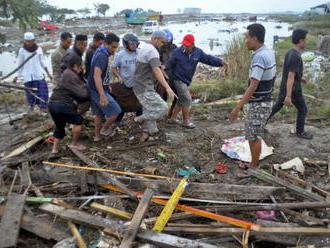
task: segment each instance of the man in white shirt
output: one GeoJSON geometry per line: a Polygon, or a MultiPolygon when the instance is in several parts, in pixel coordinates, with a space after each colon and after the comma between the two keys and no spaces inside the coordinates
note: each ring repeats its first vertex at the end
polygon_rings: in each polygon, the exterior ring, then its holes
{"type": "Polygon", "coordinates": [[[18,55],[18,66],[20,66],[27,60],[28,60],[19,70],[17,74],[17,78],[22,78],[24,81],[24,87],[36,89],[35,91],[26,91],[26,97],[29,108],[29,112],[33,111],[36,104],[40,109],[40,110],[45,112],[47,111],[48,97],[48,88],[47,84],[45,80],[45,71],[52,81],[52,78],[46,66],[42,48],[37,45],[35,41],[35,37],[33,33],[28,32],[24,34],[24,44],[22,48],[20,48],[18,55]]]}

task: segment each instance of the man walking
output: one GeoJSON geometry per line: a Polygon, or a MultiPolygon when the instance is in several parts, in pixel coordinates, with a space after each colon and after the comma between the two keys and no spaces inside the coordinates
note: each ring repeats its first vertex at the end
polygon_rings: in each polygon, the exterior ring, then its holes
{"type": "Polygon", "coordinates": [[[189,34],[184,37],[182,42],[182,46],[174,50],[166,66],[166,70],[170,77],[172,84],[176,90],[178,96],[178,100],[174,108],[171,116],[169,122],[174,124],[179,122],[177,120],[177,115],[182,111],[183,119],[183,126],[190,129],[195,128],[195,126],[190,119],[190,108],[192,103],[192,99],[188,88],[190,85],[198,64],[200,62],[211,66],[220,67],[227,66],[227,64],[219,58],[209,55],[205,54],[200,48],[195,47],[195,39],[193,35],[189,34]]]}
{"type": "Polygon", "coordinates": [[[85,76],[87,80],[89,75],[92,59],[95,52],[103,43],[105,38],[104,34],[100,32],[98,32],[94,34],[92,43],[89,47],[86,53],[85,62],[85,76]]]}
{"type": "Polygon", "coordinates": [[[145,44],[138,53],[137,57],[135,77],[134,78],[135,83],[133,87],[133,91],[141,104],[143,108],[143,114],[135,118],[135,122],[143,123],[143,133],[140,140],[145,142],[149,137],[149,136],[158,132],[157,124],[156,121],[166,115],[168,108],[166,103],[155,90],[155,79],[161,83],[170,97],[172,98],[176,95],[174,93],[166,81],[160,67],[161,63],[159,54],[156,48],[160,49],[166,40],[166,34],[162,31],[155,31],[152,35],[150,44],[145,44]]]}
{"type": "Polygon", "coordinates": [[[61,40],[60,44],[56,50],[52,53],[51,57],[51,61],[53,72],[54,81],[53,79],[55,86],[58,85],[59,81],[60,81],[62,72],[61,67],[61,61],[66,52],[70,47],[72,43],[72,36],[70,33],[66,32],[65,32],[63,33],[62,33],[60,38],[61,40]]]}
{"type": "Polygon", "coordinates": [[[35,37],[33,33],[28,32],[24,34],[24,44],[22,48],[20,48],[18,55],[18,66],[22,65],[26,60],[27,62],[18,70],[17,75],[18,78],[23,78],[25,87],[37,89],[37,91],[26,91],[26,98],[29,108],[29,113],[33,112],[35,105],[39,107],[42,112],[47,112],[48,96],[48,88],[44,72],[46,72],[52,81],[52,78],[46,66],[45,59],[43,53],[42,48],[37,45],[35,41],[35,37]]]}
{"type": "Polygon", "coordinates": [[[307,113],[307,108],[305,100],[303,95],[302,88],[302,83],[306,82],[303,78],[303,62],[300,54],[304,51],[306,44],[306,37],[308,32],[306,30],[298,29],[293,31],[292,38],[292,42],[295,47],[288,51],[285,57],[282,80],[279,95],[277,101],[273,107],[272,112],[269,119],[279,111],[284,105],[288,107],[295,106],[297,110],[296,132],[296,136],[300,138],[307,139],[312,139],[313,135],[305,131],[305,121],[307,113]]]}
{"type": "Polygon", "coordinates": [[[260,24],[252,24],[247,27],[247,31],[245,39],[245,42],[248,49],[254,51],[249,71],[248,87],[243,96],[234,109],[230,112],[230,120],[233,121],[237,119],[240,111],[245,104],[247,104],[247,113],[245,125],[246,138],[249,142],[252,160],[249,165],[243,164],[243,168],[254,167],[254,168],[258,167],[261,151],[261,138],[264,134],[264,129],[272,108],[271,96],[276,74],[276,64],[274,51],[271,50],[264,45],[265,35],[266,29],[260,24]]]}
{"type": "Polygon", "coordinates": [[[101,136],[110,136],[112,133],[112,129],[111,125],[115,122],[118,116],[121,112],[121,108],[118,104],[110,94],[110,90],[109,86],[111,74],[111,69],[109,65],[109,57],[114,54],[119,45],[120,40],[118,36],[110,32],[105,38],[104,44],[99,47],[96,51],[93,57],[91,65],[91,69],[88,80],[88,84],[90,91],[92,112],[95,116],[95,134],[94,141],[101,141],[101,136]],[[105,115],[106,121],[102,126],[102,120],[105,115]]]}

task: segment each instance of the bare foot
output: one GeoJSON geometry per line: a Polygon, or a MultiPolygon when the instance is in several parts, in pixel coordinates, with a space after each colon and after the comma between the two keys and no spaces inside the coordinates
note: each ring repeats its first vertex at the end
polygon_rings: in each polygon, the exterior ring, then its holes
{"type": "Polygon", "coordinates": [[[85,146],[82,144],[76,143],[78,144],[72,144],[68,145],[70,148],[75,149],[81,151],[86,150],[86,146],[85,146]]]}

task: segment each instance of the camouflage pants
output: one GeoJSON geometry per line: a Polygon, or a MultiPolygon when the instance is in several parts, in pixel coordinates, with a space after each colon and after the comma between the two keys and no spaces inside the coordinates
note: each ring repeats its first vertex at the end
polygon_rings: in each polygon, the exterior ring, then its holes
{"type": "Polygon", "coordinates": [[[263,137],[264,135],[264,130],[267,123],[268,117],[270,116],[272,108],[272,102],[253,102],[246,105],[246,118],[245,123],[246,139],[249,141],[254,141],[258,139],[258,137],[263,137]]]}
{"type": "Polygon", "coordinates": [[[158,132],[157,124],[156,121],[161,118],[165,116],[167,114],[168,108],[167,103],[161,98],[159,94],[154,91],[146,91],[146,92],[139,94],[135,93],[137,98],[142,106],[143,110],[143,114],[137,118],[138,121],[143,122],[143,131],[149,133],[149,134],[153,134],[158,132]]]}

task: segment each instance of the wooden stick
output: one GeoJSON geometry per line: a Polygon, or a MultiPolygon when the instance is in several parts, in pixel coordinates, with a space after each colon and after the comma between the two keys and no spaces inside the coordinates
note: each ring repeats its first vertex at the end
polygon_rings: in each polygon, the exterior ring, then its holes
{"type": "Polygon", "coordinates": [[[134,173],[130,172],[120,171],[109,169],[98,168],[92,167],[83,166],[73,165],[58,163],[43,161],[43,164],[46,165],[52,166],[61,167],[79,170],[95,171],[100,172],[106,172],[119,175],[125,175],[130,176],[141,177],[157,179],[165,179],[169,180],[170,178],[162,176],[153,175],[145,174],[134,173]]]}
{"type": "Polygon", "coordinates": [[[79,248],[87,248],[87,245],[86,245],[84,240],[83,239],[76,226],[70,221],[69,220],[68,225],[69,227],[71,232],[74,237],[79,248]]]}
{"type": "Polygon", "coordinates": [[[133,216],[133,215],[127,212],[123,211],[110,207],[105,206],[97,203],[93,203],[89,206],[100,211],[110,214],[114,215],[123,219],[131,220],[133,216]]]}
{"type": "Polygon", "coordinates": [[[134,241],[138,231],[150,204],[151,199],[154,193],[154,191],[148,188],[144,193],[138,206],[130,224],[127,230],[120,246],[120,248],[128,248],[132,247],[134,241]]]}

